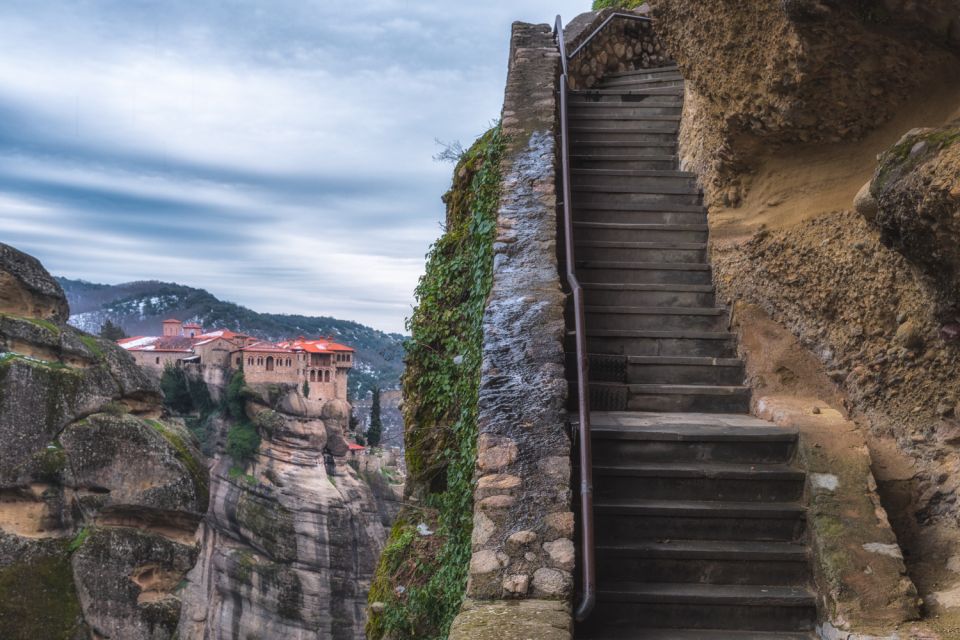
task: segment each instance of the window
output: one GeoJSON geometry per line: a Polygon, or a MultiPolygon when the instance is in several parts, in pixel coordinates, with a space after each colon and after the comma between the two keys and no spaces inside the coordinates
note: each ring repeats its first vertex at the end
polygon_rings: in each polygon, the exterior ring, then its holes
{"type": "Polygon", "coordinates": [[[292,360],[289,358],[287,358],[286,362],[286,366],[290,367],[291,365],[292,367],[292,360]]]}
{"type": "Polygon", "coordinates": [[[156,357],[156,361],[155,359],[156,364],[160,364],[160,358],[158,357],[156,357]]]}
{"type": "Polygon", "coordinates": [[[242,363],[242,359],[241,357],[237,357],[236,360],[236,366],[240,367],[242,363]]]}
{"type": "Polygon", "coordinates": [[[248,357],[248,359],[247,364],[251,366],[253,365],[254,361],[253,357],[248,357]]]}
{"type": "Polygon", "coordinates": [[[310,372],[310,381],[312,382],[316,382],[316,372],[312,370],[310,372]]]}
{"type": "Polygon", "coordinates": [[[274,369],[274,359],[271,355],[266,358],[266,370],[269,371],[273,371],[274,369]]]}
{"type": "Polygon", "coordinates": [[[327,369],[324,373],[325,382],[330,382],[330,371],[328,370],[327,369]]]}

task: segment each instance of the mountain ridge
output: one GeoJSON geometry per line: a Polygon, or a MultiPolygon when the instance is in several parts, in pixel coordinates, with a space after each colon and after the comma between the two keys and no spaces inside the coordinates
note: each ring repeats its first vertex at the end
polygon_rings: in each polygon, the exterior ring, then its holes
{"type": "Polygon", "coordinates": [[[176,283],[156,280],[136,281],[112,285],[58,277],[57,281],[64,290],[70,305],[70,324],[89,333],[97,333],[107,319],[122,327],[128,335],[160,335],[162,319],[174,317],[185,322],[196,321],[208,330],[224,328],[272,341],[302,336],[325,336],[353,347],[357,351],[356,364],[350,382],[351,397],[362,397],[375,386],[386,389],[397,388],[403,368],[404,344],[407,338],[400,334],[383,332],[353,321],[321,316],[261,313],[232,302],[221,300],[206,290],[176,283]]]}

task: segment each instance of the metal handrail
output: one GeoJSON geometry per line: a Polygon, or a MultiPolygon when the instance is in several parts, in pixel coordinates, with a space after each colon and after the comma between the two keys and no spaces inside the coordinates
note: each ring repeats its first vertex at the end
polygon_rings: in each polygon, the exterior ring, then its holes
{"type": "Polygon", "coordinates": [[[581,622],[588,618],[595,605],[596,592],[593,503],[593,472],[589,393],[589,357],[587,353],[583,291],[575,272],[575,258],[573,232],[573,209],[571,197],[568,122],[569,60],[575,57],[613,20],[619,18],[651,22],[650,18],[633,14],[613,12],[599,25],[568,56],[561,15],[557,15],[554,25],[554,34],[560,53],[562,68],[559,93],[560,103],[561,164],[565,238],[566,278],[572,294],[574,309],[574,325],[576,344],[579,422],[578,428],[580,472],[581,526],[581,555],[582,593],[575,611],[575,619],[581,622]]]}
{"type": "Polygon", "coordinates": [[[553,32],[560,51],[562,66],[559,95],[560,101],[561,160],[565,239],[566,277],[572,293],[574,309],[578,388],[580,484],[581,514],[582,592],[580,601],[575,610],[576,621],[584,621],[594,609],[596,594],[593,503],[592,461],[589,396],[588,358],[586,344],[583,291],[575,272],[575,259],[573,235],[573,214],[570,181],[569,143],[567,110],[568,78],[568,60],[561,16],[557,15],[553,32]]]}

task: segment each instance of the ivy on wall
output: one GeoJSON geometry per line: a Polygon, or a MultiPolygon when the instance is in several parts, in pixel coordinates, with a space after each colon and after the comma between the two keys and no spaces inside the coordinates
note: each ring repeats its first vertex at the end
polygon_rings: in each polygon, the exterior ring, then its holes
{"type": "Polygon", "coordinates": [[[366,636],[372,640],[439,640],[445,638],[464,596],[470,559],[477,432],[476,417],[482,355],[482,319],[492,280],[493,247],[501,176],[500,165],[504,147],[499,124],[478,139],[458,160],[451,189],[444,197],[447,208],[446,231],[428,253],[426,271],[416,290],[417,305],[407,327],[412,337],[407,345],[406,368],[403,380],[406,452],[409,492],[418,502],[406,506],[393,527],[370,592],[371,613],[366,636]]]}

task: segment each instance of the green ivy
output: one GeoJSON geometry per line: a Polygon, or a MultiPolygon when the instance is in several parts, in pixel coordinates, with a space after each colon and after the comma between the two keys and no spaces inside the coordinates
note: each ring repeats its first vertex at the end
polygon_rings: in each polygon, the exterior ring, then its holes
{"type": "Polygon", "coordinates": [[[406,368],[403,380],[406,458],[413,490],[425,495],[425,509],[407,509],[393,530],[370,594],[370,601],[384,604],[383,609],[372,614],[367,631],[370,640],[389,637],[395,640],[437,640],[445,638],[463,600],[470,561],[477,431],[476,421],[482,353],[482,318],[492,282],[493,250],[504,144],[499,124],[482,136],[460,159],[455,170],[453,188],[443,197],[447,207],[446,231],[427,255],[426,272],[416,289],[417,305],[407,327],[412,337],[407,345],[406,368]],[[415,529],[422,522],[433,532],[423,537],[415,529]]]}

